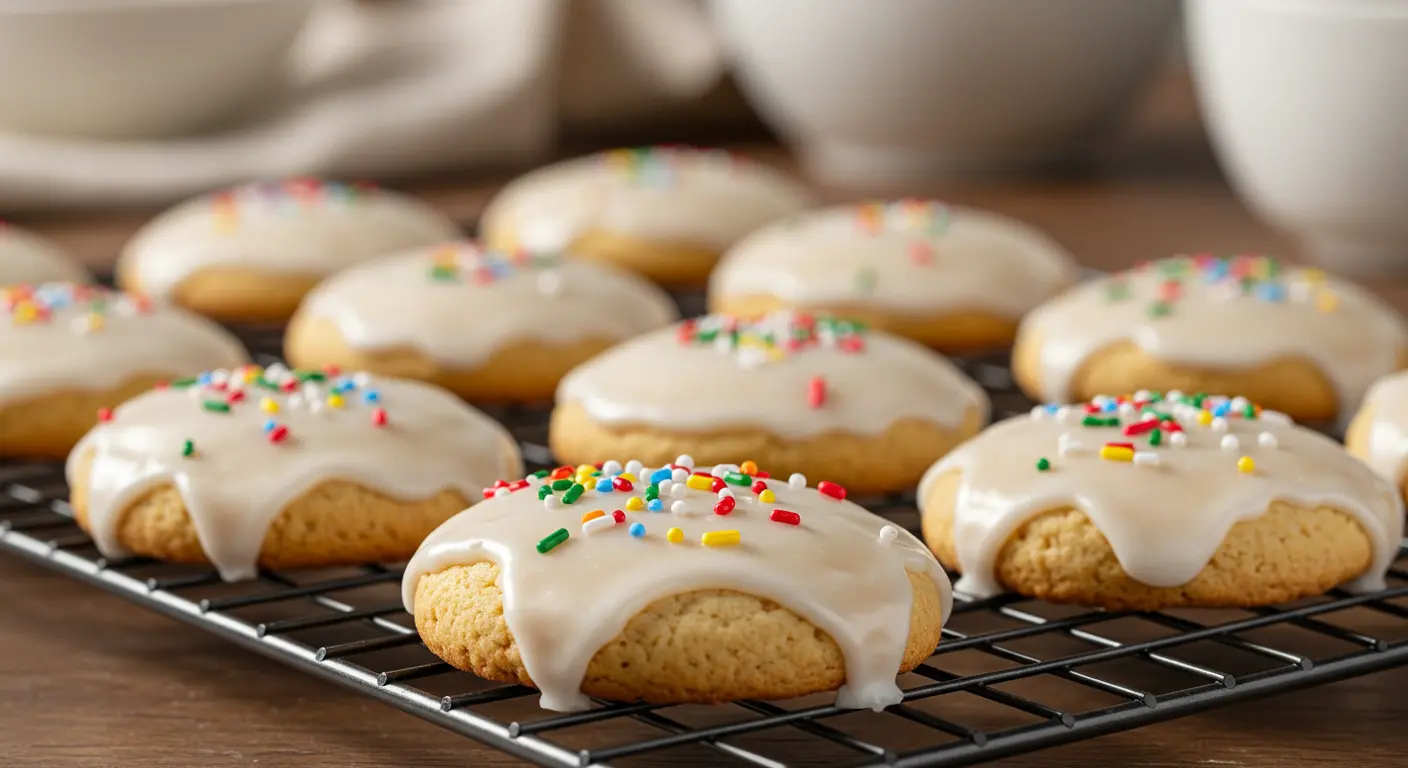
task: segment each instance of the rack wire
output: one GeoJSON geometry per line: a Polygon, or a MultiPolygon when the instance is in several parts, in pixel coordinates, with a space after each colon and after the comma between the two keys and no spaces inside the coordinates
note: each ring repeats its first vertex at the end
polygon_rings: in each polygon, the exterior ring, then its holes
{"type": "MultiPolygon", "coordinates": [[[[1251,698],[1317,685],[1408,663],[1408,542],[1404,543],[1384,591],[1356,596],[1339,591],[1290,605],[1242,611],[1103,612],[1054,606],[1012,595],[980,600],[960,595],[934,655],[900,681],[905,701],[880,713],[838,710],[827,694],[784,702],[745,701],[708,707],[597,703],[590,711],[567,714],[543,712],[532,689],[484,681],[448,666],[425,650],[399,600],[400,568],[384,565],[296,573],[264,572],[253,581],[226,585],[210,570],[140,559],[105,560],[72,520],[61,466],[36,463],[0,463],[0,548],[87,582],[319,677],[323,677],[532,763],[548,766],[627,765],[661,760],[777,767],[802,758],[813,764],[919,766],[970,765],[1177,717],[1251,698]]],[[[1032,406],[1015,388],[1003,359],[958,361],[992,395],[995,417],[1025,412],[1032,406]]],[[[517,408],[492,411],[514,434],[532,468],[552,465],[546,442],[546,410],[517,408]]],[[[914,530],[918,521],[912,497],[892,496],[861,501],[874,511],[914,530]]],[[[259,361],[267,364],[278,358],[281,328],[243,329],[242,336],[259,361]]],[[[680,300],[687,313],[700,309],[698,296],[680,300]]]]}

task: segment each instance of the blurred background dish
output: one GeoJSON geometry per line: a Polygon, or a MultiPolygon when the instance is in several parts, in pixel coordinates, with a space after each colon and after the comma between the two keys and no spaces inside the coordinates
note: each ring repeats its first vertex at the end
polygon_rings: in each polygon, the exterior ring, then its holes
{"type": "Polygon", "coordinates": [[[1408,217],[1404,217],[1404,200],[1408,198],[1408,4],[1381,0],[1352,0],[1330,3],[1307,0],[1189,0],[1187,30],[1191,64],[1207,126],[1220,161],[1234,188],[1255,212],[1303,240],[1306,257],[1350,275],[1408,274],[1408,217]]]}
{"type": "Polygon", "coordinates": [[[1063,161],[1087,152],[1124,111],[1165,52],[1178,7],[1176,0],[1051,0],[995,3],[988,0],[831,0],[822,4],[809,0],[715,0],[714,12],[741,86],[763,118],[798,148],[803,164],[821,181],[846,186],[884,186],[955,171],[987,170],[1063,161]]]}
{"type": "Polygon", "coordinates": [[[281,70],[313,3],[309,0],[8,0],[0,5],[0,50],[4,51],[4,66],[0,68],[0,127],[18,132],[99,138],[147,138],[203,130],[271,95],[282,81],[281,70]]]}

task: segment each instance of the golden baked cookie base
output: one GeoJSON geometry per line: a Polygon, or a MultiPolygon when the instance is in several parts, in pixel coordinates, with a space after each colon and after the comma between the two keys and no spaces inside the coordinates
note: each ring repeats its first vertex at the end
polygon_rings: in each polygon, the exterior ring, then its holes
{"type": "Polygon", "coordinates": [[[781,478],[800,471],[813,483],[824,479],[841,484],[854,494],[910,490],[933,462],[982,428],[980,411],[971,409],[962,424],[952,430],[922,419],[903,419],[875,437],[833,432],[799,440],[788,440],[763,430],[742,428],[700,432],[677,432],[635,425],[610,426],[597,423],[579,403],[565,403],[553,410],[549,433],[550,449],[560,462],[570,465],[593,463],[606,456],[634,457],[648,466],[660,466],[674,461],[681,454],[689,454],[700,466],[736,462],[741,458],[752,460],[781,478]]]}
{"type": "MultiPolygon", "coordinates": [[[[762,598],[731,590],[698,590],[657,600],[630,620],[620,634],[603,646],[590,662],[580,690],[587,695],[615,701],[643,701],[656,704],[715,703],[744,699],[782,699],[837,689],[846,680],[843,653],[829,635],[786,608],[762,598]]],[[[498,584],[499,567],[491,562],[455,566],[422,577],[415,590],[415,624],[428,649],[453,666],[491,680],[534,686],[503,615],[503,594],[498,584]]],[[[898,672],[908,672],[932,654],[941,634],[941,597],[929,577],[910,573],[914,600],[907,646],[898,672]]]]}
{"type": "Polygon", "coordinates": [[[410,346],[363,351],[351,347],[333,322],[323,318],[308,318],[300,314],[290,323],[284,343],[285,354],[293,367],[319,369],[332,364],[346,370],[366,371],[375,375],[421,380],[441,386],[466,399],[482,403],[533,403],[550,401],[558,382],[569,370],[613,345],[612,339],[587,339],[567,344],[522,341],[499,350],[481,365],[469,369],[447,367],[410,346]]]}
{"type": "Polygon", "coordinates": [[[947,354],[964,354],[1005,349],[1011,345],[1019,321],[984,310],[951,311],[941,314],[905,314],[881,311],[875,307],[841,303],[812,305],[797,307],[773,295],[718,296],[710,294],[709,301],[710,312],[748,316],[759,316],[774,310],[792,308],[820,314],[825,313],[860,321],[868,326],[903,336],[947,354]]]}
{"type": "MultiPolygon", "coordinates": [[[[1368,458],[1370,450],[1370,443],[1375,412],[1371,405],[1365,404],[1350,422],[1345,435],[1345,446],[1349,453],[1362,459],[1368,458]]],[[[1391,478],[1395,486],[1399,488],[1401,494],[1408,503],[1408,475],[1391,478]]]]}
{"type": "MultiPolygon", "coordinates": [[[[1273,604],[1319,595],[1366,572],[1373,560],[1371,538],[1351,516],[1330,507],[1309,508],[1277,501],[1260,517],[1235,523],[1208,563],[1192,581],[1177,587],[1153,587],[1135,580],[1124,571],[1105,537],[1082,512],[1065,506],[1039,512],[1017,528],[1002,547],[994,564],[998,582],[1008,591],[1052,602],[1097,606],[1109,609],[1150,611],[1179,607],[1247,607],[1273,604]]],[[[954,508],[962,473],[956,470],[934,478],[923,501],[923,537],[940,561],[950,569],[958,566],[953,534],[954,508]]]]}
{"type": "MultiPolygon", "coordinates": [[[[321,280],[323,276],[227,267],[206,267],[193,273],[176,286],[172,298],[173,303],[221,322],[236,323],[282,322],[291,317],[304,296],[321,280]]],[[[144,293],[141,282],[130,262],[120,261],[115,275],[119,286],[124,291],[140,294],[144,293]]]]}
{"type": "Polygon", "coordinates": [[[134,375],[113,389],[88,391],[66,390],[0,405],[0,458],[21,458],[63,460],[74,446],[98,421],[97,414],[100,408],[112,408],[161,382],[170,380],[173,376],[144,373],[134,375]]]}
{"type": "MultiPolygon", "coordinates": [[[[590,262],[604,263],[636,273],[662,286],[673,288],[690,288],[704,286],[721,253],[713,249],[689,244],[657,242],[599,231],[588,231],[578,236],[563,252],[568,257],[590,262]]],[[[518,249],[516,233],[488,227],[483,234],[485,244],[491,248],[510,251],[518,249]]]]}

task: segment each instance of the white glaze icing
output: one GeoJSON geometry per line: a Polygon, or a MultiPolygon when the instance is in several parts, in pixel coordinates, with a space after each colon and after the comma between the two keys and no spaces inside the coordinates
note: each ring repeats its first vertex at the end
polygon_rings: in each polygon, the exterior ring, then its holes
{"type": "Polygon", "coordinates": [[[0,285],[64,282],[85,283],[91,281],[91,276],[68,255],[46,239],[10,224],[0,222],[0,285]]]}
{"type": "Polygon", "coordinates": [[[1121,426],[1083,426],[1087,413],[1082,405],[1053,410],[1043,407],[993,426],[937,462],[920,482],[921,511],[929,505],[928,490],[935,478],[954,469],[962,472],[954,513],[954,543],[963,577],[956,588],[978,597],[1001,591],[994,576],[995,559],[1010,535],[1032,516],[1054,508],[1071,507],[1084,513],[1106,538],[1124,570],[1136,580],[1155,587],[1173,587],[1190,582],[1208,562],[1235,523],[1262,516],[1273,501],[1336,508],[1358,520],[1373,544],[1373,564],[1351,587],[1379,590],[1403,536],[1403,504],[1396,490],[1326,436],[1295,425],[1286,416],[1270,411],[1250,420],[1236,416],[1237,409],[1202,426],[1197,408],[1184,404],[1169,409],[1183,429],[1183,440],[1172,440],[1173,432],[1161,429],[1161,444],[1150,445],[1149,434],[1126,436],[1123,430],[1144,416],[1128,409],[1100,415],[1119,419],[1121,426]],[[1100,450],[1108,442],[1131,442],[1137,452],[1132,462],[1103,459],[1100,450]],[[1051,463],[1049,471],[1040,471],[1036,463],[1044,457],[1051,463]],[[1238,465],[1243,456],[1251,460],[1249,473],[1238,465]]]}
{"type": "Polygon", "coordinates": [[[711,276],[710,293],[725,297],[772,295],[795,307],[848,306],[871,307],[893,313],[924,314],[965,310],[985,310],[1015,319],[1075,281],[1077,274],[1073,258],[1049,236],[1019,221],[991,212],[928,201],[900,201],[841,206],[797,214],[758,230],[731,248],[711,276]]]}
{"type": "Polygon", "coordinates": [[[458,230],[452,221],[419,200],[384,190],[308,180],[250,184],[190,200],[163,213],[138,232],[124,249],[122,273],[131,269],[145,294],[165,298],[187,277],[208,267],[244,268],[315,276],[328,275],[372,257],[456,238],[458,230]]]}
{"type": "MultiPolygon", "coordinates": [[[[95,427],[71,453],[66,472],[72,485],[79,462],[91,456],[88,490],[90,527],[99,550],[110,557],[125,554],[115,534],[121,512],[148,489],[170,482],[177,488],[208,558],[225,580],[252,579],[265,533],[284,508],[305,492],[329,479],[351,481],[403,500],[419,500],[452,488],[475,500],[497,478],[517,476],[523,470],[514,442],[501,425],[437,387],[407,380],[341,377],[323,382],[304,381],[289,392],[244,380],[252,368],[210,373],[209,383],[148,392],[115,409],[112,419],[95,427]],[[228,403],[233,388],[245,393],[224,412],[208,410],[204,403],[228,403]],[[364,383],[340,394],[340,404],[330,396],[356,380],[364,383]],[[374,424],[376,408],[385,412],[385,424],[374,424]],[[184,442],[192,441],[193,455],[184,455],[184,442]]],[[[279,383],[293,375],[269,370],[268,380],[279,383]]]]}
{"type": "Polygon", "coordinates": [[[537,491],[543,481],[487,501],[445,523],[424,542],[404,573],[403,600],[413,613],[416,586],[423,575],[487,560],[499,566],[505,618],[529,675],[542,692],[542,707],[569,712],[590,706],[579,687],[592,657],[651,602],[676,594],[709,589],[735,590],[775,601],[825,631],[840,647],[846,663],[846,682],[836,701],[840,707],[881,709],[902,700],[895,678],[907,641],[914,594],[906,572],[927,575],[939,589],[945,619],[951,610],[951,594],[947,577],[921,541],[852,503],[821,494],[816,488],[775,479],[764,481],[776,496],[772,503],[761,502],[748,484],[729,486],[736,506],[727,516],[713,513],[721,498],[713,491],[676,484],[663,511],[623,511],[624,523],[582,524],[579,519],[587,510],[625,510],[627,498],[644,496],[651,470],[644,470],[629,492],[589,489],[574,504],[559,503],[565,491],[540,501],[537,491]],[[732,546],[704,546],[705,533],[737,530],[740,542],[732,546]],[[542,555],[537,543],[561,527],[570,538],[542,555]],[[771,520],[774,508],[798,513],[798,526],[771,520]],[[668,542],[669,528],[680,528],[682,541],[668,542]],[[641,538],[628,532],[633,523],[645,527],[641,538]]]}
{"type": "Polygon", "coordinates": [[[985,421],[989,407],[985,393],[944,357],[913,342],[881,332],[830,331],[828,322],[850,327],[845,321],[815,320],[819,341],[789,352],[759,342],[760,337],[791,338],[809,315],[782,311],[747,323],[721,314],[684,322],[693,335],[683,340],[678,326],[659,330],[619,345],[575,369],[559,384],[557,403],[579,403],[598,423],[635,424],[686,430],[755,427],[785,438],[799,439],[830,432],[875,436],[905,417],[923,419],[948,428],[957,427],[975,408],[985,421]],[[701,340],[700,332],[726,327],[731,323],[741,330],[737,342],[722,331],[714,341],[701,340]],[[824,392],[820,405],[813,405],[811,390],[818,379],[824,392]]]}
{"type": "Polygon", "coordinates": [[[1337,390],[1340,418],[1349,418],[1373,380],[1398,368],[1398,357],[1406,342],[1403,321],[1391,308],[1360,287],[1313,270],[1285,266],[1257,256],[1227,260],[1204,257],[1178,257],[1082,285],[1028,314],[1021,331],[1040,337],[1040,374],[1044,397],[1055,402],[1071,399],[1071,380],[1091,354],[1117,342],[1130,341],[1148,355],[1170,363],[1241,370],[1290,356],[1314,362],[1337,390]],[[1177,300],[1163,303],[1168,313],[1157,316],[1161,288],[1170,270],[1179,275],[1177,300]],[[1253,276],[1245,294],[1235,275],[1243,270],[1253,276]],[[1276,272],[1272,278],[1259,277],[1274,263],[1276,272]]]}
{"type": "Polygon", "coordinates": [[[808,207],[811,199],[803,187],[776,170],[712,150],[651,148],[642,150],[620,150],[565,161],[532,172],[507,185],[487,206],[481,222],[486,233],[511,233],[518,246],[537,252],[560,252],[567,249],[579,235],[595,230],[667,243],[692,245],[721,251],[761,225],[808,207]]]}
{"type": "Polygon", "coordinates": [[[1402,484],[1408,463],[1408,372],[1400,372],[1380,379],[1370,389],[1364,400],[1364,408],[1372,413],[1368,428],[1368,442],[1361,458],[1372,468],[1397,486],[1402,484]]]}
{"type": "Polygon", "coordinates": [[[46,283],[30,288],[0,288],[0,404],[63,390],[99,390],[115,388],[135,375],[184,376],[210,368],[242,365],[248,357],[237,339],[216,324],[177,307],[155,306],[139,298],[97,287],[62,283],[46,283]]]}
{"type": "Polygon", "coordinates": [[[332,320],[351,347],[372,350],[410,346],[442,364],[467,368],[481,363],[503,348],[524,341],[564,344],[586,339],[621,340],[672,322],[679,316],[667,294],[643,279],[618,269],[579,262],[486,252],[473,243],[461,242],[374,260],[342,272],[320,285],[305,299],[300,315],[332,320]]]}

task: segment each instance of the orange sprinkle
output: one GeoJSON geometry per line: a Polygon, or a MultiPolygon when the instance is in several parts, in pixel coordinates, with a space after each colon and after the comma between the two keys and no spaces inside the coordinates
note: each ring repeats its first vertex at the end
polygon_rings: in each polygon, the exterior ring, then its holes
{"type": "Polygon", "coordinates": [[[581,523],[585,524],[589,521],[597,518],[606,516],[604,510],[600,509],[596,509],[583,514],[581,518],[581,523]]]}
{"type": "Polygon", "coordinates": [[[750,460],[742,462],[740,466],[741,473],[751,476],[756,474],[758,470],[758,465],[753,461],[750,460]]]}

